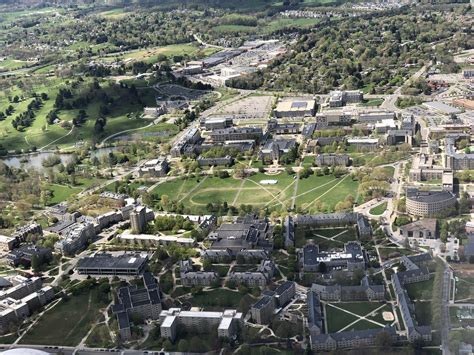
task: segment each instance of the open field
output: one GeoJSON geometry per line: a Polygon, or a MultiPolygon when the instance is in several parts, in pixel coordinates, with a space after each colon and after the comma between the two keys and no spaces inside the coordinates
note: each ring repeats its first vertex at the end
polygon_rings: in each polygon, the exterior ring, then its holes
{"type": "Polygon", "coordinates": [[[327,304],[325,308],[326,312],[325,314],[327,321],[327,328],[328,326],[327,332],[336,332],[357,320],[358,318],[343,311],[332,307],[327,304]]]}
{"type": "Polygon", "coordinates": [[[99,315],[99,310],[106,305],[96,301],[97,293],[99,292],[98,288],[93,288],[72,297],[68,301],[61,300],[56,306],[45,313],[37,324],[21,339],[21,343],[26,344],[34,344],[55,345],[76,346],[87,333],[93,323],[99,315]]]}
{"type": "Polygon", "coordinates": [[[51,191],[52,195],[48,202],[49,205],[54,205],[61,202],[66,200],[71,196],[74,194],[78,193],[83,189],[79,187],[72,187],[64,185],[54,184],[48,184],[47,189],[51,191]]]}
{"type": "MultiPolygon", "coordinates": [[[[117,103],[111,106],[110,112],[106,114],[107,122],[101,135],[95,132],[95,118],[99,116],[100,108],[102,104],[98,98],[90,101],[85,109],[87,119],[80,127],[68,128],[63,128],[58,124],[48,125],[46,119],[47,114],[53,110],[56,97],[60,88],[66,87],[61,79],[55,78],[52,79],[32,79],[28,85],[31,89],[20,88],[15,86],[0,93],[0,111],[5,111],[8,106],[12,105],[14,109],[13,114],[0,122],[0,140],[6,149],[11,150],[59,146],[63,147],[83,141],[89,141],[94,138],[98,139],[125,130],[147,126],[151,121],[138,118],[130,118],[126,115],[132,112],[141,112],[142,106],[133,101],[128,90],[113,88],[107,82],[102,84],[103,91],[117,103]],[[21,130],[14,129],[11,122],[17,115],[26,111],[28,104],[32,101],[31,92],[47,94],[49,98],[43,101],[43,105],[35,112],[35,118],[31,125],[21,130]],[[9,97],[20,96],[19,102],[10,102],[9,97]],[[21,99],[22,95],[26,98],[21,99]]],[[[58,116],[61,120],[71,122],[78,114],[80,110],[71,108],[59,110],[58,116]]],[[[146,105],[154,104],[155,91],[151,89],[141,89],[139,93],[141,101],[146,105]]],[[[88,82],[84,82],[79,90],[81,93],[87,91],[88,82]]]]}
{"type": "Polygon", "coordinates": [[[346,242],[358,239],[356,231],[354,228],[336,227],[337,228],[315,229],[306,229],[298,228],[296,231],[296,247],[302,247],[306,244],[308,240],[313,240],[315,244],[319,246],[321,250],[326,250],[334,248],[342,248],[346,242]]]}
{"type": "Polygon", "coordinates": [[[342,303],[335,303],[333,308],[331,304],[326,304],[326,315],[328,327],[328,331],[331,332],[358,330],[373,328],[379,328],[392,323],[392,321],[383,321],[382,312],[387,311],[391,311],[391,307],[387,305],[383,305],[378,302],[352,302],[348,303],[344,302],[342,303]],[[366,319],[359,318],[355,315],[362,317],[366,317],[366,319]],[[348,313],[343,310],[345,310],[352,313],[348,313]]]}
{"type": "Polygon", "coordinates": [[[148,63],[156,63],[160,56],[165,56],[171,59],[176,56],[182,56],[192,58],[202,58],[210,55],[218,51],[218,49],[212,48],[202,48],[196,43],[187,43],[183,44],[177,44],[160,47],[154,47],[130,52],[122,54],[118,53],[117,55],[104,57],[102,58],[106,61],[110,61],[118,59],[128,60],[139,60],[148,63]]]}
{"type": "Polygon", "coordinates": [[[206,204],[220,202],[235,206],[243,204],[264,208],[265,207],[285,210],[291,207],[293,197],[298,201],[304,201],[309,211],[316,211],[312,203],[324,197],[324,204],[331,211],[337,203],[345,199],[347,195],[356,193],[357,182],[347,178],[341,178],[337,179],[332,176],[312,176],[307,179],[297,180],[291,175],[282,172],[277,175],[268,175],[261,172],[243,180],[231,177],[223,179],[208,176],[197,178],[172,180],[159,185],[154,191],[159,195],[167,195],[171,199],[182,203],[196,213],[205,212],[206,204]],[[277,180],[277,184],[269,185],[262,185],[261,180],[277,180]],[[295,193],[295,184],[299,185],[295,193]]]}

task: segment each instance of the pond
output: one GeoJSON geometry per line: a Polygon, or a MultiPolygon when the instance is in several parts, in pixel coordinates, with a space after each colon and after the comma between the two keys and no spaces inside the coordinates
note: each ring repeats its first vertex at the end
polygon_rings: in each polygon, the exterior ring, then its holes
{"type": "MultiPolygon", "coordinates": [[[[27,154],[25,155],[8,157],[0,159],[2,161],[8,166],[13,168],[34,169],[41,171],[45,169],[42,164],[43,160],[51,156],[56,155],[60,157],[62,164],[66,164],[72,161],[74,155],[70,154],[65,154],[50,152],[39,152],[35,153],[27,154]]],[[[91,157],[95,157],[99,158],[104,155],[114,151],[118,148],[116,147],[105,147],[103,148],[99,148],[95,150],[90,153],[91,157]]]]}

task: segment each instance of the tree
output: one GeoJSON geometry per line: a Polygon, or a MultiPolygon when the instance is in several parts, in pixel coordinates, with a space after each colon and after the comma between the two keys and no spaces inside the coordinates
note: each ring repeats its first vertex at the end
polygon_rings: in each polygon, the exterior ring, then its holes
{"type": "Polygon", "coordinates": [[[206,271],[210,271],[212,267],[212,264],[210,260],[208,259],[204,259],[203,262],[203,270],[206,271]]]}
{"type": "Polygon", "coordinates": [[[318,272],[321,273],[326,273],[327,271],[327,266],[324,262],[320,262],[318,265],[318,272]]]}
{"type": "Polygon", "coordinates": [[[386,349],[389,349],[392,345],[392,339],[389,333],[388,333],[384,331],[376,335],[375,342],[376,346],[386,349]]]}
{"type": "Polygon", "coordinates": [[[31,266],[32,270],[36,273],[40,271],[41,264],[39,259],[37,255],[35,254],[33,254],[31,260],[31,266]]]}
{"type": "Polygon", "coordinates": [[[189,344],[187,340],[185,339],[181,339],[178,344],[178,351],[183,352],[183,353],[188,351],[189,347],[189,344]]]}

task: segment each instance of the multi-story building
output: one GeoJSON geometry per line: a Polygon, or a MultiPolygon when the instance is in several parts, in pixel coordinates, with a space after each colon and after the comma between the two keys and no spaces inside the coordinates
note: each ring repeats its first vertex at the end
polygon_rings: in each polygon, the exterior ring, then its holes
{"type": "Polygon", "coordinates": [[[407,188],[406,193],[406,209],[407,213],[417,216],[429,217],[437,215],[455,207],[457,200],[455,195],[449,191],[423,191],[416,188],[407,188]]]}
{"type": "Polygon", "coordinates": [[[205,260],[208,260],[215,263],[229,263],[231,262],[233,257],[232,252],[228,249],[217,250],[207,249],[208,250],[201,251],[201,258],[205,260]]]}
{"type": "Polygon", "coordinates": [[[208,238],[212,243],[210,249],[215,250],[222,250],[227,249],[231,251],[233,256],[237,255],[241,251],[245,249],[260,249],[270,251],[274,248],[271,240],[272,234],[272,228],[266,219],[259,219],[249,215],[242,218],[239,218],[236,223],[222,223],[219,228],[209,234],[208,238]]]}
{"type": "Polygon", "coordinates": [[[474,78],[474,69],[464,69],[463,72],[463,78],[465,79],[469,79],[474,78]]]}
{"type": "Polygon", "coordinates": [[[328,101],[329,107],[341,107],[346,104],[351,103],[357,103],[362,102],[363,98],[363,92],[356,90],[350,90],[345,91],[331,91],[329,94],[329,99],[328,101]]]}
{"type": "Polygon", "coordinates": [[[400,259],[401,264],[405,265],[406,270],[413,270],[418,269],[432,261],[432,256],[428,253],[421,253],[423,254],[419,254],[410,256],[402,256],[400,259]]]}
{"type": "Polygon", "coordinates": [[[332,285],[328,285],[312,284],[311,290],[317,293],[322,300],[329,301],[353,301],[360,300],[377,301],[384,300],[385,296],[385,289],[383,285],[371,285],[367,277],[364,277],[361,281],[361,285],[350,286],[332,285]]]}
{"type": "Polygon", "coordinates": [[[188,146],[190,146],[194,145],[200,141],[202,140],[199,129],[195,127],[193,127],[179,140],[174,144],[170,151],[171,156],[174,158],[182,156],[185,152],[188,146]]]}
{"type": "Polygon", "coordinates": [[[229,275],[229,281],[233,282],[238,285],[243,284],[250,287],[264,287],[269,281],[267,277],[263,273],[259,272],[252,272],[246,271],[248,272],[231,272],[229,275]]]}
{"type": "Polygon", "coordinates": [[[369,111],[367,112],[359,112],[357,117],[357,121],[361,123],[374,123],[385,120],[393,120],[395,117],[395,113],[391,111],[369,111]]]}
{"type": "Polygon", "coordinates": [[[299,255],[300,266],[301,266],[303,272],[318,272],[323,263],[327,269],[342,268],[352,271],[358,269],[365,269],[367,261],[367,256],[360,243],[353,241],[345,244],[343,252],[332,252],[320,251],[318,246],[314,244],[307,244],[300,250],[299,255]]]}
{"type": "Polygon", "coordinates": [[[214,143],[218,142],[222,142],[232,140],[249,140],[249,139],[253,140],[258,141],[262,138],[263,134],[262,128],[258,127],[228,127],[230,128],[219,129],[212,131],[209,135],[211,139],[214,143]]]}
{"type": "Polygon", "coordinates": [[[316,101],[313,99],[295,98],[291,98],[293,99],[280,101],[274,111],[275,117],[280,118],[296,118],[308,116],[314,116],[316,109],[316,101]]]}
{"type": "Polygon", "coordinates": [[[206,332],[215,327],[217,328],[217,336],[231,338],[235,336],[242,324],[243,320],[242,313],[240,313],[235,310],[226,310],[222,312],[190,311],[183,311],[179,308],[171,308],[168,310],[163,310],[160,315],[160,332],[162,336],[174,340],[177,334],[176,331],[177,327],[183,327],[189,330],[206,332]]]}
{"type": "Polygon", "coordinates": [[[256,322],[260,324],[266,324],[270,323],[277,308],[281,308],[287,304],[291,299],[295,297],[296,291],[295,283],[291,281],[287,281],[277,287],[274,291],[267,290],[262,293],[262,297],[254,304],[252,306],[250,310],[252,319],[256,322]]]}
{"type": "Polygon", "coordinates": [[[268,122],[267,126],[268,132],[272,133],[273,134],[299,134],[301,131],[301,124],[297,123],[279,123],[278,120],[274,119],[270,119],[268,122]]]}
{"type": "Polygon", "coordinates": [[[140,288],[135,285],[125,287],[121,287],[118,291],[118,301],[112,308],[113,313],[115,313],[118,321],[119,331],[122,340],[128,340],[131,336],[131,332],[130,317],[134,316],[143,319],[158,319],[162,310],[159,286],[156,280],[152,274],[146,271],[143,275],[144,288],[140,288]]]}
{"type": "Polygon", "coordinates": [[[429,280],[430,278],[430,274],[427,268],[425,267],[419,267],[421,268],[411,269],[403,272],[399,272],[398,274],[398,278],[403,285],[415,283],[429,280]]]}
{"type": "Polygon", "coordinates": [[[272,139],[266,141],[264,145],[261,149],[259,153],[259,158],[264,162],[272,162],[276,160],[279,160],[282,155],[289,152],[297,147],[296,140],[292,139],[282,139],[280,138],[272,140],[272,139]]]}
{"type": "Polygon", "coordinates": [[[454,136],[450,136],[445,138],[445,150],[444,154],[445,168],[455,171],[458,170],[474,170],[474,153],[457,152],[455,145],[456,139],[462,135],[456,135],[454,136]]]}
{"type": "Polygon", "coordinates": [[[296,291],[296,286],[295,282],[291,281],[285,281],[285,282],[278,286],[274,291],[275,295],[274,295],[276,303],[277,306],[282,307],[288,303],[291,299],[295,297],[296,291]]]}
{"type": "Polygon", "coordinates": [[[166,158],[156,158],[146,162],[139,168],[138,173],[139,176],[142,177],[146,175],[153,177],[162,177],[166,176],[170,169],[169,164],[166,158]]]}
{"type": "Polygon", "coordinates": [[[181,284],[186,287],[190,287],[199,285],[200,286],[209,286],[219,281],[219,275],[215,272],[198,271],[194,271],[192,263],[190,259],[180,261],[180,274],[181,284]]]}
{"type": "Polygon", "coordinates": [[[322,309],[320,299],[320,297],[318,293],[311,288],[307,294],[307,305],[308,313],[307,317],[308,321],[308,327],[311,339],[316,336],[321,334],[323,331],[323,322],[322,309]]]}
{"type": "Polygon", "coordinates": [[[41,236],[43,235],[43,231],[41,225],[35,222],[34,222],[27,225],[21,227],[17,229],[12,233],[11,237],[16,238],[21,241],[25,241],[28,236],[31,235],[37,235],[41,236]]]}
{"type": "Polygon", "coordinates": [[[285,248],[294,247],[295,245],[295,225],[292,217],[290,216],[285,217],[284,226],[285,247],[285,248]]]}
{"type": "Polygon", "coordinates": [[[269,259],[269,254],[267,251],[259,249],[246,249],[239,251],[237,254],[237,261],[243,260],[246,264],[252,264],[261,262],[265,260],[269,259]]]}
{"type": "Polygon", "coordinates": [[[52,260],[52,253],[50,248],[41,247],[33,244],[29,244],[27,245],[23,245],[10,251],[6,257],[10,264],[16,267],[16,266],[21,265],[25,267],[30,267],[32,262],[32,258],[37,258],[39,264],[47,263],[52,260]]]}
{"type": "Polygon", "coordinates": [[[148,255],[136,253],[125,253],[117,255],[113,255],[108,253],[97,253],[94,255],[80,258],[76,266],[77,273],[81,275],[100,275],[123,276],[137,276],[142,274],[148,261],[148,255]]]}
{"type": "Polygon", "coordinates": [[[347,111],[338,109],[339,110],[327,110],[317,113],[315,117],[316,121],[318,127],[339,126],[345,126],[349,124],[354,116],[352,112],[347,111]]]}
{"type": "Polygon", "coordinates": [[[130,221],[131,225],[132,233],[141,233],[144,229],[146,225],[146,207],[142,206],[139,206],[130,213],[130,221]]]}
{"type": "Polygon", "coordinates": [[[410,238],[437,239],[439,236],[439,231],[438,224],[436,219],[424,218],[417,221],[404,225],[400,227],[400,232],[403,237],[410,238]]]}
{"type": "Polygon", "coordinates": [[[232,156],[228,155],[221,157],[208,158],[201,156],[198,157],[196,161],[200,167],[207,166],[232,166],[234,162],[234,160],[232,156]]]}
{"type": "Polygon", "coordinates": [[[257,302],[253,304],[250,310],[252,320],[259,324],[269,324],[273,316],[273,313],[275,309],[275,299],[271,296],[264,296],[257,301],[257,302]]]}
{"type": "Polygon", "coordinates": [[[315,159],[315,165],[319,167],[324,166],[348,166],[349,164],[349,156],[345,154],[318,154],[315,159]]]}
{"type": "Polygon", "coordinates": [[[55,249],[56,249],[63,254],[67,255],[76,253],[78,251],[83,249],[91,239],[96,235],[94,225],[88,222],[73,224],[71,229],[66,232],[67,233],[64,238],[55,243],[55,249]]]}
{"type": "Polygon", "coordinates": [[[4,251],[8,251],[14,249],[17,245],[18,247],[19,243],[18,239],[15,238],[2,235],[0,235],[0,250],[4,251]]]}
{"type": "Polygon", "coordinates": [[[354,138],[350,138],[346,141],[349,145],[353,145],[356,149],[358,151],[374,151],[378,149],[379,145],[379,139],[377,138],[361,137],[356,137],[354,138]]]}
{"type": "Polygon", "coordinates": [[[145,107],[144,110],[144,115],[152,118],[156,118],[166,113],[167,112],[166,105],[160,105],[157,107],[145,107]]]}
{"type": "Polygon", "coordinates": [[[412,181],[441,180],[444,172],[446,169],[442,166],[436,165],[432,156],[425,154],[416,155],[413,159],[412,166],[409,172],[409,176],[412,181]]]}
{"type": "Polygon", "coordinates": [[[388,326],[383,328],[346,331],[336,333],[322,334],[311,337],[311,349],[317,351],[330,351],[342,348],[360,348],[372,346],[376,344],[376,340],[378,335],[383,332],[387,333],[394,342],[398,340],[398,336],[394,327],[388,326]]]}
{"type": "Polygon", "coordinates": [[[395,291],[397,302],[398,308],[401,313],[404,327],[407,331],[407,335],[408,341],[413,342],[417,340],[431,341],[432,338],[431,333],[431,326],[418,326],[416,321],[413,316],[414,310],[414,306],[410,299],[406,290],[403,286],[404,282],[399,277],[399,273],[394,273],[391,278],[393,287],[395,291]]]}
{"type": "Polygon", "coordinates": [[[411,147],[413,144],[413,133],[411,130],[395,129],[391,129],[387,131],[386,140],[386,144],[389,145],[396,145],[400,143],[406,143],[410,145],[411,147]]]}
{"type": "Polygon", "coordinates": [[[0,291],[0,299],[10,298],[18,300],[25,297],[30,294],[40,289],[42,285],[42,282],[40,277],[27,278],[22,276],[16,276],[11,280],[14,286],[4,291],[0,291]]]}
{"type": "Polygon", "coordinates": [[[41,288],[41,278],[34,278],[29,280],[19,277],[19,284],[8,290],[2,292],[0,303],[0,335],[11,331],[11,325],[20,322],[30,315],[35,311],[49,302],[54,298],[54,291],[52,287],[48,286],[41,288]]]}
{"type": "Polygon", "coordinates": [[[201,122],[201,126],[205,129],[208,130],[212,130],[228,128],[233,126],[233,121],[232,117],[224,116],[220,116],[216,117],[210,117],[201,122]]]}

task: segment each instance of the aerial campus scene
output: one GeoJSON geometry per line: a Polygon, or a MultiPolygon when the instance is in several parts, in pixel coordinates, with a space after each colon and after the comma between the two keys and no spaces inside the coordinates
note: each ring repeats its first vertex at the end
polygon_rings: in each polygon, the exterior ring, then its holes
{"type": "Polygon", "coordinates": [[[0,355],[149,354],[446,354],[473,355],[474,339],[474,27],[473,0],[0,0],[0,355]]]}

